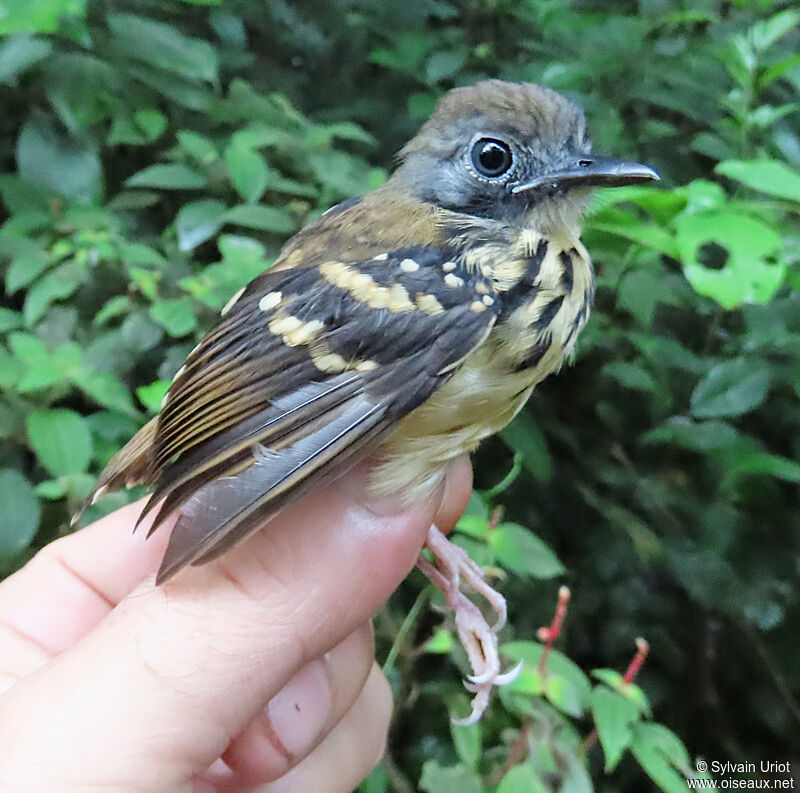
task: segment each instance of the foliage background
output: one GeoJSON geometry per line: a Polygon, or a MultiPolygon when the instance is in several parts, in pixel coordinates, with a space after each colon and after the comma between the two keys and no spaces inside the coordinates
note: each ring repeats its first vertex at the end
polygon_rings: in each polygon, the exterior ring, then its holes
{"type": "MultiPolygon", "coordinates": [[[[58,533],[104,463],[158,405],[173,372],[235,289],[269,265],[285,238],[329,205],[381,183],[393,156],[447,88],[489,76],[546,83],[578,99],[587,111],[598,151],[634,156],[662,171],[663,188],[618,190],[597,197],[584,236],[599,271],[597,308],[572,367],[539,388],[523,416],[477,453],[475,495],[460,540],[483,563],[505,573],[512,620],[503,635],[508,656],[527,659],[525,672],[478,728],[449,728],[447,709],[462,713],[465,702],[452,661],[465,662],[412,576],[378,619],[379,645],[398,700],[388,759],[363,786],[363,791],[640,791],[647,773],[663,790],[682,791],[695,760],[800,760],[800,621],[798,617],[800,437],[800,256],[799,13],[782,0],[608,0],[408,0],[394,5],[376,0],[163,1],[7,0],[0,5],[0,194],[4,221],[0,233],[0,573],[9,573],[58,533]],[[574,591],[564,633],[541,676],[536,628],[550,622],[559,582],[574,591]],[[624,670],[640,634],[653,646],[637,688],[596,667],[624,670]],[[585,742],[595,722],[600,743],[585,742]]],[[[88,520],[119,505],[130,496],[114,495],[97,505],[88,520]]]]}

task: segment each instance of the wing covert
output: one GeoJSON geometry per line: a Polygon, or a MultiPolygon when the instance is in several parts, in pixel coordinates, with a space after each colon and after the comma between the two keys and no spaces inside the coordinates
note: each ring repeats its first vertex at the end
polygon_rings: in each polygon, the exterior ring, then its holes
{"type": "Polygon", "coordinates": [[[397,421],[427,399],[448,378],[453,367],[486,338],[498,311],[488,283],[451,262],[446,249],[415,247],[380,254],[354,263],[334,259],[265,273],[250,283],[219,323],[192,352],[169,390],[156,432],[153,458],[158,483],[144,513],[163,501],[153,528],[191,497],[184,511],[192,512],[192,529],[173,530],[176,551],[165,557],[163,577],[191,562],[211,557],[303,489],[333,477],[372,449],[397,421]],[[207,521],[200,516],[213,502],[216,506],[207,521]],[[226,494],[220,476],[233,483],[226,494]]]}

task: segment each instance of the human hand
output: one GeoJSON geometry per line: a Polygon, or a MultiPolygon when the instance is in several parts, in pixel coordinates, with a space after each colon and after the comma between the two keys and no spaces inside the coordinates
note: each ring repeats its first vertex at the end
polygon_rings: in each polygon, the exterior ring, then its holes
{"type": "Polygon", "coordinates": [[[370,617],[412,568],[431,521],[449,529],[463,510],[471,487],[468,461],[462,459],[453,468],[436,502],[403,512],[393,503],[370,503],[365,496],[366,471],[362,465],[326,489],[285,509],[269,526],[207,566],[188,569],[160,588],[152,583],[174,519],[144,542],[147,520],[135,536],[130,532],[144,502],[128,505],[78,533],[52,542],[23,568],[0,584],[0,792],[5,793],[113,791],[117,793],[231,793],[242,790],[346,793],[367,776],[382,754],[392,706],[388,685],[374,661],[370,617]]]}

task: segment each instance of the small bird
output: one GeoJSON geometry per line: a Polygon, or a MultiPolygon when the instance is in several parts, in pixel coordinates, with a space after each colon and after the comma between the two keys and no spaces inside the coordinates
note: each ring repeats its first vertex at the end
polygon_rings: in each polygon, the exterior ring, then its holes
{"type": "MultiPolygon", "coordinates": [[[[593,306],[594,282],[590,257],[579,239],[579,224],[594,187],[626,185],[659,179],[655,171],[645,165],[593,154],[581,109],[553,90],[531,84],[490,80],[447,92],[418,134],[400,151],[398,167],[386,183],[369,194],[339,203],[288,241],[274,265],[243,288],[225,306],[219,324],[200,341],[176,374],[161,409],[108,464],[85,504],[93,503],[109,490],[141,484],[156,486],[139,520],[158,507],[150,534],[176,509],[180,513],[155,581],[162,584],[186,565],[206,563],[263,526],[282,506],[338,478],[365,456],[375,458],[368,486],[376,497],[400,494],[407,505],[431,498],[454,460],[509,423],[523,406],[536,385],[568,359],[593,306]]],[[[492,687],[508,681],[516,672],[501,674],[495,635],[505,620],[505,601],[484,579],[481,569],[432,525],[425,543],[434,560],[420,556],[419,567],[442,590],[473,668],[467,687],[475,693],[467,724],[478,720],[487,706],[492,687]],[[491,628],[461,587],[484,595],[498,616],[491,628]]]]}

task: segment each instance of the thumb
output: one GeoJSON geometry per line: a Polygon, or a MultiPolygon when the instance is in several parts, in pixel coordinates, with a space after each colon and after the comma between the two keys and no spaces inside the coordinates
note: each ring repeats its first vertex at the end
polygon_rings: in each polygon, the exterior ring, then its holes
{"type": "Polygon", "coordinates": [[[376,511],[355,483],[364,482],[357,472],[303,502],[288,507],[263,530],[208,566],[188,569],[161,588],[153,585],[152,576],[123,600],[88,636],[5,693],[0,711],[0,744],[7,753],[3,774],[15,790],[85,790],[89,784],[136,791],[189,790],[192,778],[205,771],[301,667],[335,646],[364,623],[412,568],[430,522],[446,523],[437,510],[440,505],[448,516],[462,508],[468,496],[468,468],[457,466],[442,498],[406,511],[388,509],[384,501],[376,511]]]}

